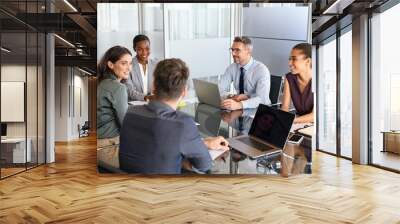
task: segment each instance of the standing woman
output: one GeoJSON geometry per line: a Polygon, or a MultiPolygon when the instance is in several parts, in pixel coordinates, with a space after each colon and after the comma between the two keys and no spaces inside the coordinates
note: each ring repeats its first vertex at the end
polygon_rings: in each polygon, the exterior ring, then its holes
{"type": "Polygon", "coordinates": [[[97,98],[97,134],[98,162],[100,166],[104,165],[108,167],[119,168],[118,150],[120,130],[126,112],[128,107],[128,99],[126,87],[120,81],[127,79],[132,65],[132,54],[128,49],[120,46],[115,46],[109,49],[108,49],[98,64],[98,77],[97,98]]]}
{"type": "Polygon", "coordinates": [[[296,117],[293,123],[308,123],[313,122],[314,112],[314,103],[312,89],[312,61],[311,56],[312,54],[311,45],[307,43],[301,43],[296,45],[292,48],[290,57],[289,58],[289,63],[290,73],[286,74],[285,79],[284,86],[284,90],[281,109],[285,111],[289,111],[290,101],[292,101],[294,106],[296,110],[296,117]]]}

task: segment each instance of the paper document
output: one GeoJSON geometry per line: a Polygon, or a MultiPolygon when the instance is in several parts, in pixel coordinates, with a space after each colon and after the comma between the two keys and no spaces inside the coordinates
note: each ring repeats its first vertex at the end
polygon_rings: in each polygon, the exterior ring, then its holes
{"type": "Polygon", "coordinates": [[[298,133],[312,137],[314,132],[314,126],[312,126],[298,130],[298,133]]]}
{"type": "Polygon", "coordinates": [[[291,132],[293,133],[299,129],[300,129],[314,125],[311,123],[295,123],[297,124],[293,124],[290,131],[291,132]]]}
{"type": "Polygon", "coordinates": [[[212,159],[213,160],[214,160],[227,151],[228,151],[228,149],[226,150],[208,150],[210,155],[212,159]]]}
{"type": "Polygon", "coordinates": [[[149,103],[146,101],[129,101],[128,104],[131,105],[137,106],[142,105],[146,105],[149,103]]]}

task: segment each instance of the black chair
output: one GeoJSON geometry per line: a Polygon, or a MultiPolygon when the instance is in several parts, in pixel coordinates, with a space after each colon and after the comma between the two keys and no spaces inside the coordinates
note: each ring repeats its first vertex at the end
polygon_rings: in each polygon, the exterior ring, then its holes
{"type": "Polygon", "coordinates": [[[89,134],[90,125],[89,121],[85,121],[84,125],[80,126],[78,123],[78,128],[79,138],[83,137],[87,137],[89,134]]]}
{"type": "Polygon", "coordinates": [[[283,78],[284,77],[280,76],[271,75],[271,80],[270,91],[269,95],[271,102],[271,106],[279,108],[278,107],[280,106],[281,102],[279,102],[279,98],[282,92],[282,82],[283,78]]]}

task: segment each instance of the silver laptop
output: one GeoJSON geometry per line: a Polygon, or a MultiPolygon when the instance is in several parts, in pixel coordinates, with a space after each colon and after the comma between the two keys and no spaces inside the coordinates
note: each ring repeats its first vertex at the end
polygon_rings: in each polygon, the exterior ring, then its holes
{"type": "Polygon", "coordinates": [[[197,79],[193,79],[194,88],[198,99],[200,103],[202,103],[210,105],[219,108],[221,107],[221,98],[218,86],[217,84],[197,79]]]}
{"type": "Polygon", "coordinates": [[[284,148],[288,138],[290,130],[296,115],[290,113],[261,104],[260,104],[251,125],[248,135],[243,135],[228,139],[229,145],[230,147],[247,155],[253,158],[276,153],[281,152],[284,148]]]}

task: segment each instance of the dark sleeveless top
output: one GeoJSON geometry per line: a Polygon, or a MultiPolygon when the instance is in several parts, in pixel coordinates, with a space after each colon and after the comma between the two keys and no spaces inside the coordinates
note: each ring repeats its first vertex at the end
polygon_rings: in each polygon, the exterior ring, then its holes
{"type": "Polygon", "coordinates": [[[303,93],[301,93],[298,82],[297,75],[296,75],[290,73],[286,74],[286,78],[290,87],[290,92],[292,101],[294,106],[296,110],[296,114],[299,115],[304,115],[309,113],[312,112],[314,104],[313,97],[312,88],[312,80],[310,80],[308,84],[306,86],[303,91],[303,93]]]}

